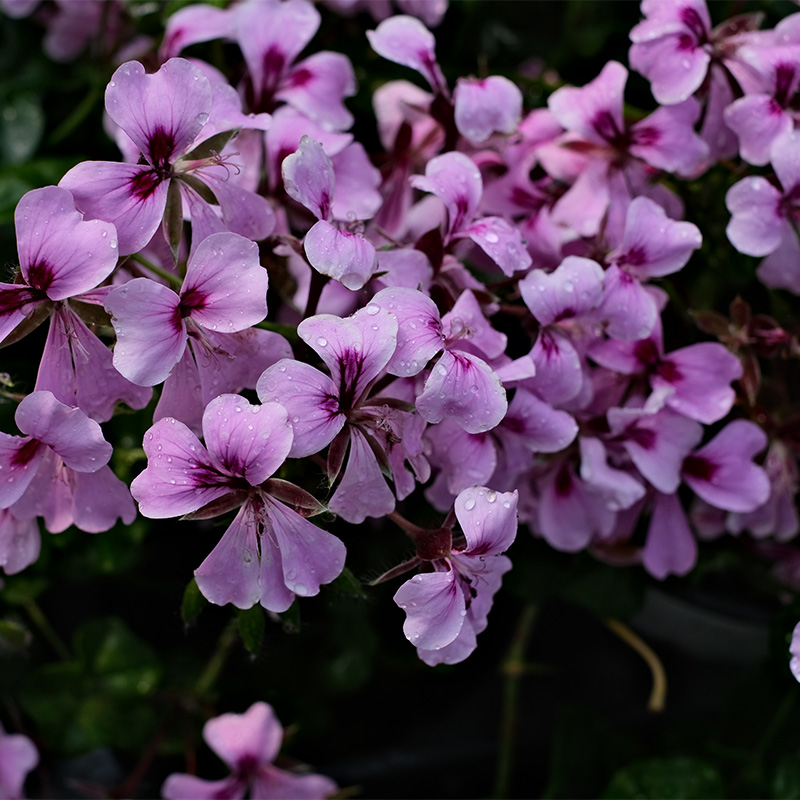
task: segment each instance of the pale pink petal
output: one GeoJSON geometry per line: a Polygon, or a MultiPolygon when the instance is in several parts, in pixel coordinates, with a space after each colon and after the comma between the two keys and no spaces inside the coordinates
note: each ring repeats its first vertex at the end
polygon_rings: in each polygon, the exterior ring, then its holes
{"type": "Polygon", "coordinates": [[[624,66],[615,61],[608,61],[598,77],[582,88],[564,87],[553,93],[548,100],[548,107],[558,121],[566,130],[576,132],[595,144],[604,145],[614,141],[625,129],[622,113],[623,109],[623,95],[628,73],[624,66]]]}
{"type": "Polygon", "coordinates": [[[791,227],[787,224],[784,235],[776,249],[762,261],[757,270],[758,277],[764,284],[772,288],[786,289],[796,294],[800,294],[800,244],[797,235],[791,227]]]}
{"type": "Polygon", "coordinates": [[[98,220],[84,221],[82,216],[76,209],[72,194],[64,188],[50,186],[26,193],[15,209],[15,221],[21,272],[28,285],[43,292],[50,300],[60,300],[91,290],[108,277],[116,264],[118,255],[116,230],[113,224],[98,220]]]}
{"type": "Polygon", "coordinates": [[[458,635],[464,623],[466,612],[464,593],[457,587],[455,572],[451,569],[445,572],[431,572],[416,575],[401,586],[394,596],[395,603],[406,612],[406,620],[403,626],[405,637],[417,647],[426,650],[439,649],[451,643],[458,635]]]}
{"type": "Polygon", "coordinates": [[[391,374],[403,377],[410,377],[422,371],[430,359],[443,349],[444,339],[439,311],[433,301],[426,295],[414,289],[394,287],[378,292],[367,306],[368,311],[373,307],[387,311],[396,316],[398,323],[397,346],[387,366],[387,371],[391,374]]]}
{"type": "Polygon", "coordinates": [[[324,51],[313,54],[297,64],[291,69],[282,85],[275,95],[276,99],[284,101],[311,119],[317,121],[327,129],[336,130],[346,130],[353,125],[353,116],[344,105],[343,99],[356,93],[356,83],[352,65],[349,59],[341,53],[324,51]]]}
{"type": "Polygon", "coordinates": [[[182,7],[168,19],[159,55],[162,62],[178,55],[184,48],[197,43],[219,39],[232,39],[234,34],[232,10],[219,8],[203,4],[182,7]]]}
{"type": "Polygon", "coordinates": [[[151,518],[165,518],[183,515],[195,511],[210,502],[233,492],[225,477],[218,473],[205,449],[194,434],[182,423],[168,417],[158,420],[144,436],[143,447],[148,458],[148,466],[131,483],[131,492],[138,503],[142,514],[151,518]]]}
{"type": "Polygon", "coordinates": [[[484,315],[480,305],[471,290],[465,290],[459,296],[452,308],[442,319],[445,337],[449,340],[459,339],[469,342],[470,346],[478,349],[488,359],[494,359],[499,357],[506,351],[507,337],[493,328],[484,315]]]}
{"type": "Polygon", "coordinates": [[[5,509],[16,503],[26,491],[34,478],[48,449],[30,437],[21,437],[0,433],[0,508],[5,509]]]}
{"type": "Polygon", "coordinates": [[[243,397],[233,394],[224,394],[209,402],[203,416],[203,430],[205,442],[212,461],[220,471],[243,478],[252,486],[258,486],[277,470],[289,453],[292,441],[292,430],[286,409],[277,403],[266,403],[262,405],[252,405],[243,397]]]}
{"type": "Polygon", "coordinates": [[[606,324],[606,333],[612,338],[627,341],[636,341],[644,339],[651,333],[658,314],[656,303],[651,294],[639,283],[638,279],[616,265],[612,265],[605,271],[605,290],[603,301],[597,311],[598,318],[606,324]]]}
{"type": "Polygon", "coordinates": [[[620,511],[631,507],[645,496],[645,487],[628,472],[612,467],[608,464],[606,451],[602,442],[597,438],[582,436],[579,440],[581,464],[580,476],[588,490],[599,498],[608,510],[620,511]]]}
{"type": "Polygon", "coordinates": [[[127,379],[139,385],[152,386],[165,380],[184,353],[187,340],[186,324],[183,319],[180,298],[168,287],[146,278],[137,278],[115,289],[107,297],[105,307],[111,315],[117,338],[113,359],[114,366],[127,379]]]}
{"type": "Polygon", "coordinates": [[[485,217],[464,230],[464,234],[468,236],[474,242],[499,266],[505,275],[510,276],[519,271],[528,269],[532,262],[531,257],[527,250],[519,229],[501,217],[485,217]]]}
{"type": "Polygon", "coordinates": [[[327,314],[318,315],[303,320],[298,327],[298,336],[319,354],[330,370],[333,383],[340,388],[338,399],[342,409],[349,410],[364,396],[369,386],[384,370],[395,350],[397,338],[397,321],[392,314],[374,304],[370,304],[346,319],[327,314]]]}
{"type": "MultiPolygon", "coordinates": [[[[197,175],[213,192],[219,204],[224,229],[259,242],[274,232],[276,222],[275,214],[270,203],[267,199],[244,187],[236,184],[230,179],[229,172],[231,168],[224,165],[217,165],[198,170],[197,175]]],[[[197,224],[196,213],[192,211],[193,233],[197,224]]]]}
{"type": "Polygon", "coordinates": [[[37,291],[26,286],[12,284],[0,283],[0,343],[13,332],[20,323],[46,301],[41,297],[37,291]]]}
{"type": "Polygon", "coordinates": [[[304,597],[318,595],[321,585],[329,583],[339,576],[345,564],[346,549],[343,543],[335,536],[319,528],[282,503],[266,495],[264,500],[272,531],[280,551],[285,587],[296,595],[304,597]]]}
{"type": "Polygon", "coordinates": [[[130,525],[136,517],[136,508],[127,486],[111,470],[107,465],[92,473],[75,472],[74,479],[73,513],[75,526],[84,531],[91,533],[106,531],[113,527],[119,518],[124,525],[130,525]]]}
{"type": "Polygon", "coordinates": [[[330,158],[335,172],[335,193],[332,212],[335,219],[345,221],[354,219],[363,220],[373,217],[381,207],[383,200],[379,190],[381,179],[380,172],[372,164],[363,146],[359,142],[355,142],[330,158]]]}
{"type": "Polygon", "coordinates": [[[329,510],[353,524],[359,524],[369,517],[380,518],[392,512],[395,507],[395,497],[388,485],[372,450],[363,433],[353,426],[350,430],[350,450],[344,475],[328,504],[329,510]]]}
{"type": "Polygon", "coordinates": [[[210,720],[204,726],[203,737],[211,749],[234,771],[244,765],[265,765],[271,763],[277,755],[283,739],[283,730],[271,706],[263,702],[256,702],[243,714],[226,713],[210,720]]]}
{"type": "Polygon", "coordinates": [[[414,176],[411,181],[412,185],[424,191],[430,192],[441,198],[448,210],[448,238],[462,231],[470,222],[477,211],[483,190],[483,184],[480,172],[475,163],[465,154],[458,152],[450,152],[433,158],[427,163],[424,176],[414,176]]]}
{"type": "Polygon", "coordinates": [[[697,542],[691,530],[679,500],[675,494],[663,494],[659,492],[656,496],[646,542],[642,552],[642,562],[648,572],[660,581],[671,575],[683,576],[691,570],[697,561],[697,542]]]}
{"type": "Polygon", "coordinates": [[[135,143],[151,165],[162,169],[175,161],[196,138],[207,121],[212,105],[212,88],[200,69],[184,59],[172,58],[153,74],[146,74],[143,65],[135,61],[125,63],[116,70],[106,90],[105,100],[107,112],[112,119],[135,143]]]}
{"type": "Polygon", "coordinates": [[[180,307],[182,315],[188,315],[199,324],[214,330],[225,332],[239,331],[261,322],[267,315],[267,271],[260,265],[258,246],[252,241],[233,233],[220,233],[209,236],[197,247],[189,261],[182,290],[180,307]]]}
{"type": "Polygon", "coordinates": [[[161,387],[161,393],[153,415],[153,423],[165,417],[173,417],[186,425],[198,436],[202,435],[202,416],[206,405],[203,401],[199,371],[189,346],[161,387]]]}
{"type": "Polygon", "coordinates": [[[508,79],[501,76],[492,76],[482,79],[459,78],[454,94],[455,124],[461,134],[474,142],[483,142],[494,132],[511,134],[515,132],[520,121],[522,112],[522,94],[518,87],[508,79]]]}
{"type": "Polygon", "coordinates": [[[545,401],[553,405],[567,403],[578,395],[584,383],[581,359],[574,347],[567,337],[546,328],[541,330],[530,355],[536,365],[536,374],[526,382],[525,386],[531,389],[545,401]]]}
{"type": "Polygon", "coordinates": [[[82,472],[94,472],[108,462],[113,448],[104,438],[99,425],[78,408],[70,407],[58,401],[49,391],[37,391],[24,398],[16,410],[15,419],[20,430],[52,448],[70,468],[82,472]]]}
{"type": "Polygon", "coordinates": [[[86,219],[106,220],[116,227],[120,256],[137,252],[144,248],[152,238],[159,226],[164,215],[170,179],[146,165],[93,161],[80,163],[67,172],[58,185],[69,190],[75,198],[75,205],[86,219]]]}
{"type": "Polygon", "coordinates": [[[262,403],[278,402],[290,411],[290,419],[293,432],[293,440],[289,456],[293,458],[301,458],[318,452],[330,443],[346,422],[346,418],[339,408],[338,389],[330,378],[309,365],[289,359],[283,359],[265,371],[258,380],[257,387],[258,396],[262,403]]]}
{"type": "Polygon", "coordinates": [[[480,433],[493,429],[503,418],[507,410],[506,393],[499,379],[491,368],[481,359],[471,353],[445,351],[429,375],[422,393],[416,398],[417,411],[428,423],[436,423],[448,418],[470,433],[480,433]]]}
{"type": "Polygon", "coordinates": [[[604,289],[604,274],[600,265],[590,259],[569,255],[556,270],[549,274],[541,270],[532,270],[518,284],[524,301],[534,316],[542,325],[546,325],[587,314],[598,306],[602,300],[604,289]]]}
{"type": "Polygon", "coordinates": [[[8,575],[16,574],[35,562],[39,556],[41,545],[41,539],[38,523],[33,519],[22,521],[16,519],[10,510],[0,509],[0,567],[8,575]]]}
{"type": "Polygon", "coordinates": [[[0,795],[9,800],[20,800],[24,797],[23,790],[26,775],[39,764],[39,754],[33,742],[28,737],[21,734],[6,734],[0,726],[0,795]]]}
{"type": "Polygon", "coordinates": [[[314,774],[293,774],[277,768],[271,765],[266,765],[257,771],[253,779],[251,796],[260,800],[284,800],[288,798],[295,800],[322,800],[336,794],[338,787],[334,782],[325,776],[314,774]]]}
{"type": "Polygon", "coordinates": [[[332,162],[320,143],[304,134],[296,151],[283,160],[281,169],[285,190],[290,197],[307,208],[320,220],[330,220],[334,192],[335,176],[332,162]]]}
{"type": "Polygon", "coordinates": [[[782,196],[779,190],[762,176],[750,176],[736,183],[728,192],[725,199],[726,205],[732,216],[726,230],[729,240],[737,250],[748,255],[764,256],[774,251],[785,237],[795,235],[781,211],[782,196]]]}
{"type": "Polygon", "coordinates": [[[165,800],[217,800],[222,797],[232,800],[241,800],[244,796],[248,785],[234,776],[215,781],[208,781],[192,775],[175,773],[168,777],[161,789],[161,793],[165,800]]]}
{"type": "Polygon", "coordinates": [[[43,516],[46,529],[52,533],[59,533],[67,529],[74,521],[73,507],[74,481],[75,472],[65,467],[64,463],[54,451],[48,448],[45,451],[40,465],[23,495],[13,506],[13,515],[22,520],[29,520],[43,516]]]}
{"type": "Polygon", "coordinates": [[[435,38],[417,18],[403,15],[397,15],[385,20],[378,25],[375,31],[367,31],[367,37],[372,48],[382,57],[420,72],[426,79],[434,90],[446,94],[447,90],[445,81],[435,57],[435,38]]]}
{"type": "Polygon", "coordinates": [[[790,652],[792,656],[790,663],[790,668],[792,673],[798,682],[800,682],[800,623],[798,623],[794,629],[790,646],[790,652]]]}
{"type": "Polygon", "coordinates": [[[336,280],[352,291],[360,290],[372,276],[377,266],[377,259],[374,245],[361,235],[340,230],[324,220],[320,220],[308,232],[304,240],[304,248],[310,264],[319,272],[336,280]]]}
{"type": "Polygon", "coordinates": [[[518,491],[501,493],[484,487],[474,486],[460,492],[454,503],[455,513],[467,542],[464,554],[475,557],[491,556],[505,552],[514,541],[517,531],[517,513],[518,491]]]}
{"type": "Polygon", "coordinates": [[[778,137],[793,130],[793,118],[767,94],[757,94],[739,98],[726,108],[724,115],[725,122],[729,128],[735,132],[739,138],[740,157],[751,164],[762,166],[770,162],[772,146],[778,137]]]}
{"type": "Polygon", "coordinates": [[[515,448],[521,445],[529,453],[543,452],[552,453],[562,450],[574,440],[578,431],[578,426],[574,418],[566,412],[554,409],[550,404],[539,399],[536,395],[522,387],[518,387],[510,404],[506,415],[502,423],[495,432],[500,438],[507,452],[511,447],[515,448]]]}
{"type": "Polygon", "coordinates": [[[425,431],[425,437],[435,450],[428,456],[441,470],[446,479],[447,492],[454,496],[471,486],[487,484],[497,466],[497,449],[490,434],[469,434],[450,420],[444,420],[437,425],[431,426],[425,431]]]}
{"type": "MultiPolygon", "coordinates": [[[[241,509],[218,543],[194,573],[199,590],[209,602],[219,605],[231,604],[242,609],[250,608],[260,600],[261,594],[257,531],[254,507],[249,501],[241,509]]],[[[234,768],[236,763],[227,762],[234,768]]]]}
{"type": "Polygon", "coordinates": [[[800,134],[794,130],[782,136],[775,142],[771,155],[771,162],[777,176],[787,195],[800,184],[800,134]]]}

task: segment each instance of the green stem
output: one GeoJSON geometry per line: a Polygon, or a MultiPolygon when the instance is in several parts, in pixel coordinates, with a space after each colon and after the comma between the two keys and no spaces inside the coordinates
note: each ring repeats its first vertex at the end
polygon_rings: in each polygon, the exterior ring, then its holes
{"type": "Polygon", "coordinates": [[[50,624],[35,600],[31,599],[25,602],[24,606],[27,612],[44,637],[45,637],[61,659],[68,661],[72,658],[68,649],[50,624]]]}
{"type": "Polygon", "coordinates": [[[133,254],[128,257],[140,264],[172,285],[178,288],[182,287],[183,282],[181,278],[158,266],[153,263],[139,254],[133,254]]]}
{"type": "Polygon", "coordinates": [[[208,694],[222,671],[232,646],[237,640],[237,624],[235,619],[230,621],[218,639],[217,645],[202,674],[195,685],[196,692],[201,695],[208,694]]]}
{"type": "Polygon", "coordinates": [[[526,670],[524,658],[528,643],[538,611],[537,605],[528,604],[523,609],[506,656],[502,664],[501,670],[504,677],[503,692],[503,709],[493,798],[507,798],[512,776],[520,681],[526,670]]]}

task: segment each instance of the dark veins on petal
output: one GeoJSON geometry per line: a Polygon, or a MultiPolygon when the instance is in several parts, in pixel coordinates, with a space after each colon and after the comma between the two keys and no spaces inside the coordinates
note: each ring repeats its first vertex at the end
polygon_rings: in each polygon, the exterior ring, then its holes
{"type": "Polygon", "coordinates": [[[35,456],[41,444],[37,439],[30,439],[12,456],[11,463],[14,466],[23,466],[29,463],[35,456]]]}
{"type": "Polygon", "coordinates": [[[346,349],[342,354],[340,360],[340,371],[339,404],[341,409],[346,410],[352,409],[356,400],[355,393],[358,381],[362,372],[364,359],[362,355],[354,350],[350,349],[346,349]]]}
{"type": "Polygon", "coordinates": [[[688,456],[684,461],[682,471],[686,474],[704,481],[710,481],[713,477],[717,470],[717,466],[705,458],[697,456],[688,456]]]}
{"type": "Polygon", "coordinates": [[[171,167],[169,162],[175,148],[174,135],[160,127],[157,127],[149,138],[148,142],[149,156],[150,163],[159,171],[169,171],[171,167]]]}

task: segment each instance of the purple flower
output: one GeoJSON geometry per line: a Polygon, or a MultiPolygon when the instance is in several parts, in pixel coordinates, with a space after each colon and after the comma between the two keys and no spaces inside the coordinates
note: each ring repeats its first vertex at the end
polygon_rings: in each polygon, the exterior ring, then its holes
{"type": "Polygon", "coordinates": [[[130,486],[144,516],[163,519],[198,512],[201,517],[214,516],[241,505],[241,509],[219,543],[195,572],[200,591],[213,603],[221,605],[229,602],[246,609],[258,602],[271,611],[285,611],[297,596],[317,595],[321,584],[330,582],[343,570],[345,546],[335,537],[311,524],[297,511],[283,503],[282,498],[308,515],[323,510],[305,491],[283,481],[268,480],[290,452],[293,436],[286,409],[277,403],[253,405],[240,396],[228,394],[216,398],[207,407],[202,420],[205,448],[186,426],[172,418],[161,419],[146,433],[143,445],[149,464],[130,486]]]}
{"type": "Polygon", "coordinates": [[[800,682],[800,622],[794,628],[789,649],[792,657],[790,661],[790,669],[794,677],[800,682]]]}
{"type": "Polygon", "coordinates": [[[0,725],[0,796],[6,800],[22,800],[25,796],[23,790],[26,775],[38,765],[39,759],[38,751],[33,743],[28,737],[21,734],[7,734],[0,725]]]}
{"type": "Polygon", "coordinates": [[[208,721],[203,728],[203,736],[207,744],[232,770],[230,777],[216,781],[209,781],[187,774],[174,774],[168,777],[162,788],[162,796],[168,800],[195,800],[221,798],[236,800],[243,797],[249,788],[251,800],[278,800],[283,797],[298,800],[322,800],[337,792],[337,785],[325,776],[314,774],[296,774],[274,767],[273,762],[281,746],[283,731],[270,705],[258,701],[242,714],[227,713],[208,721]]]}
{"type": "Polygon", "coordinates": [[[17,408],[15,420],[24,437],[0,434],[0,509],[9,509],[14,519],[23,522],[43,515],[48,530],[54,533],[63,531],[72,524],[85,531],[94,533],[110,529],[119,517],[128,525],[135,518],[135,509],[127,489],[106,465],[112,453],[112,447],[103,437],[100,426],[79,409],[66,406],[47,391],[37,391],[26,397],[17,408]]]}
{"type": "MultiPolygon", "coordinates": [[[[228,229],[253,239],[265,238],[274,228],[274,215],[267,200],[236,185],[222,156],[200,138],[212,112],[214,94],[210,82],[198,67],[183,59],[171,59],[155,74],[146,74],[142,65],[134,61],[125,63],[114,73],[106,91],[106,108],[110,117],[130,138],[139,150],[145,163],[82,162],[62,177],[60,185],[72,191],[78,207],[89,218],[108,220],[116,225],[122,255],[138,252],[150,241],[163,220],[169,197],[178,202],[183,192],[189,209],[207,233],[228,229]],[[202,197],[210,191],[218,203],[225,227],[219,222],[202,197]]],[[[182,219],[172,207],[170,213],[182,219]]]]}
{"type": "Polygon", "coordinates": [[[457,663],[465,659],[477,646],[476,635],[486,628],[494,594],[500,587],[502,575],[511,568],[510,560],[502,555],[513,542],[517,531],[517,492],[499,493],[484,487],[472,487],[462,491],[455,500],[455,513],[466,540],[465,546],[452,549],[448,556],[430,561],[433,571],[417,574],[396,592],[394,599],[398,606],[406,612],[404,631],[407,639],[416,646],[420,658],[427,664],[457,663]]]}

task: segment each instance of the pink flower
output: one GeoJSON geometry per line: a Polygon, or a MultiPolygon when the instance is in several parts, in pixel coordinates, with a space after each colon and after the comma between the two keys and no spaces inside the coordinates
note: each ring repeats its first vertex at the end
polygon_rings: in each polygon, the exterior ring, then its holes
{"type": "Polygon", "coordinates": [[[281,746],[283,731],[271,706],[263,702],[257,702],[242,714],[227,713],[208,721],[203,728],[203,736],[207,744],[232,770],[230,777],[216,781],[209,781],[187,774],[174,774],[168,777],[162,788],[162,796],[168,800],[198,800],[218,798],[239,800],[249,788],[251,800],[321,800],[337,792],[337,786],[330,778],[315,774],[296,774],[277,768],[272,764],[281,746]]]}

